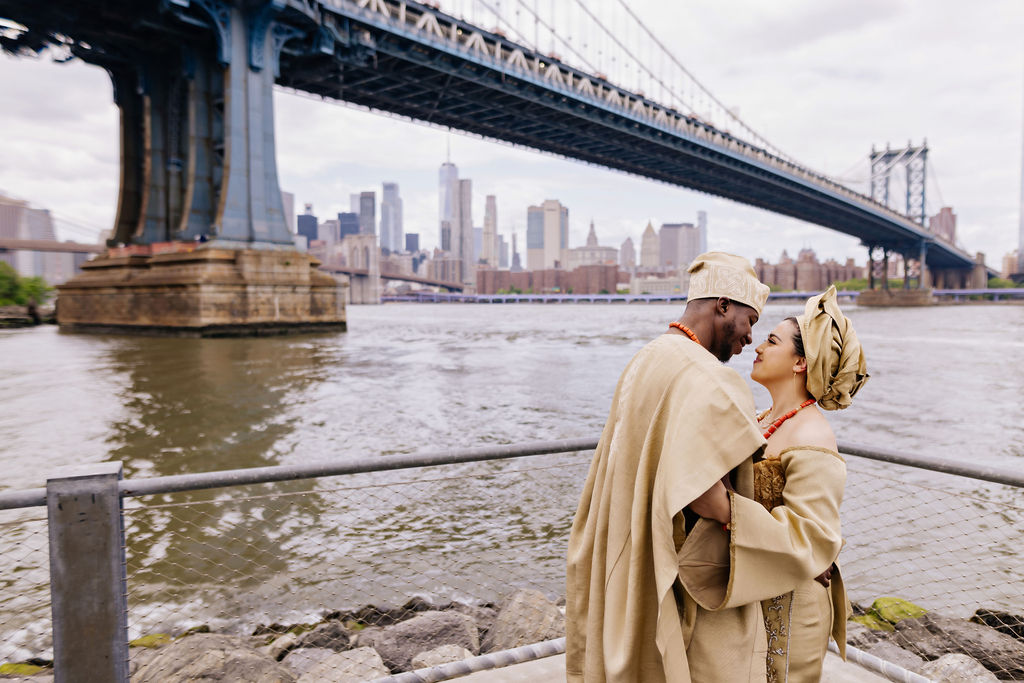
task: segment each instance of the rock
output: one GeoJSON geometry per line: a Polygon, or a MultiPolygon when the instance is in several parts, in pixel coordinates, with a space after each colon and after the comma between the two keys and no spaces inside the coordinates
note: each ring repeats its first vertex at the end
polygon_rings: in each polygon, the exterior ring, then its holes
{"type": "Polygon", "coordinates": [[[275,622],[269,625],[260,624],[256,627],[251,635],[255,636],[268,635],[279,635],[288,632],[292,627],[287,625],[281,624],[275,622]]]}
{"type": "Polygon", "coordinates": [[[906,619],[897,624],[891,637],[893,642],[900,647],[916,654],[927,660],[934,660],[947,653],[955,651],[950,649],[947,641],[943,637],[932,632],[923,619],[906,619]]]}
{"type": "Polygon", "coordinates": [[[484,653],[509,649],[565,636],[565,619],[558,607],[537,590],[524,589],[517,592],[503,603],[494,622],[488,632],[481,647],[484,653]]]}
{"type": "Polygon", "coordinates": [[[466,659],[473,657],[473,654],[468,650],[456,645],[443,645],[437,648],[417,654],[411,661],[411,668],[414,669],[428,668],[466,659]]]}
{"type": "Polygon", "coordinates": [[[868,645],[878,641],[882,636],[866,626],[851,619],[846,625],[847,643],[852,646],[863,649],[868,645]]]}
{"type": "Polygon", "coordinates": [[[893,631],[895,627],[889,622],[884,620],[872,613],[867,613],[854,616],[850,618],[850,622],[856,623],[874,631],[893,631]]]}
{"type": "Polygon", "coordinates": [[[497,610],[490,606],[477,606],[460,603],[454,603],[449,610],[470,616],[474,620],[482,639],[494,622],[497,616],[497,610]]]}
{"type": "Polygon", "coordinates": [[[964,654],[946,654],[938,659],[922,665],[916,671],[927,678],[936,683],[986,683],[1000,680],[979,662],[964,654]]]}
{"type": "Polygon", "coordinates": [[[292,633],[285,633],[275,639],[269,644],[259,649],[276,661],[280,661],[289,650],[296,648],[299,644],[300,637],[292,633]]]}
{"type": "Polygon", "coordinates": [[[132,683],[174,683],[199,680],[210,682],[246,681],[250,683],[294,683],[295,678],[287,668],[267,655],[250,647],[245,639],[217,634],[198,634],[180,639],[156,651],[157,655],[137,672],[132,683]]]}
{"type": "Polygon", "coordinates": [[[298,683],[361,683],[390,675],[390,671],[385,665],[381,657],[373,648],[363,647],[344,652],[332,653],[314,666],[298,679],[298,683]]]}
{"type": "Polygon", "coordinates": [[[379,653],[387,667],[394,671],[404,671],[411,669],[411,660],[418,653],[444,645],[458,645],[474,653],[479,652],[479,638],[475,622],[469,616],[453,612],[427,612],[408,620],[383,628],[369,628],[358,633],[353,643],[356,647],[372,647],[379,653]]]}
{"type": "Polygon", "coordinates": [[[347,649],[352,638],[352,634],[340,621],[328,621],[317,626],[312,630],[302,635],[299,640],[298,647],[305,648],[328,648],[339,652],[347,649]]]}
{"type": "Polygon", "coordinates": [[[869,612],[892,624],[896,624],[904,619],[911,618],[918,618],[924,615],[928,611],[908,601],[899,598],[891,597],[883,597],[875,600],[869,612]]]}
{"type": "Polygon", "coordinates": [[[157,648],[151,648],[143,647],[141,648],[131,648],[129,651],[129,673],[130,677],[134,677],[137,672],[155,658],[161,651],[157,648]]]}
{"type": "Polygon", "coordinates": [[[906,650],[887,640],[881,640],[869,644],[862,649],[867,652],[886,661],[890,662],[910,671],[917,671],[919,667],[925,664],[925,660],[910,651],[906,650]]]}
{"type": "Polygon", "coordinates": [[[305,674],[322,661],[336,653],[333,649],[314,647],[302,647],[290,651],[282,661],[282,662],[295,676],[300,677],[305,674]]]}
{"type": "Polygon", "coordinates": [[[1012,637],[988,627],[965,620],[929,613],[918,619],[907,619],[897,624],[893,640],[899,645],[917,653],[928,660],[937,659],[945,654],[954,653],[966,654],[983,664],[988,670],[996,673],[1002,678],[1024,678],[1024,644],[1012,637]]]}
{"type": "Polygon", "coordinates": [[[986,625],[1000,632],[1018,639],[1024,642],[1024,617],[996,610],[982,608],[977,610],[970,620],[972,622],[986,625]]]}

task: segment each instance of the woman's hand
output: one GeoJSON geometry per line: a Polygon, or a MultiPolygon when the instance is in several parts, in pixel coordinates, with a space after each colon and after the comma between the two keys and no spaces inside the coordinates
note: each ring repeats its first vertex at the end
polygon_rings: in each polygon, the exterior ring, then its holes
{"type": "Polygon", "coordinates": [[[710,488],[700,496],[690,503],[689,507],[691,511],[702,517],[715,520],[726,526],[731,520],[731,502],[725,487],[722,481],[718,481],[710,488]]]}

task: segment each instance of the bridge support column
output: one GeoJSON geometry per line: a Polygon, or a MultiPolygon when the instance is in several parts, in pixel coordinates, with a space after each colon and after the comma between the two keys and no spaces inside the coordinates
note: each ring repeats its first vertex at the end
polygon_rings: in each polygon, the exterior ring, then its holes
{"type": "Polygon", "coordinates": [[[288,4],[273,0],[238,2],[234,0],[182,0],[165,6],[181,22],[183,39],[171,47],[129,48],[122,54],[81,52],[82,58],[99,64],[110,72],[121,117],[121,188],[110,253],[83,266],[84,273],[59,288],[58,323],[74,329],[113,329],[192,334],[263,334],[328,328],[345,330],[344,291],[332,277],[315,269],[320,262],[296,250],[285,219],[276,166],[273,106],[273,87],[280,51],[287,41],[300,38],[311,46],[317,27],[309,17],[290,11],[288,4]]]}

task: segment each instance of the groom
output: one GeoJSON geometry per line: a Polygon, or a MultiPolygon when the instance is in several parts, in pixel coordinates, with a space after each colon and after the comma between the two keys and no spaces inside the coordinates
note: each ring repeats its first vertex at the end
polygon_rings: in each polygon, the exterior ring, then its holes
{"type": "Polygon", "coordinates": [[[702,254],[691,264],[688,300],[682,317],[637,353],[623,372],[583,490],[569,540],[567,575],[567,681],[593,683],[608,681],[655,683],[765,681],[767,644],[759,601],[792,589],[772,579],[772,563],[784,550],[760,547],[752,527],[732,518],[733,490],[723,496],[723,478],[749,499],[753,493],[752,457],[762,452],[766,442],[753,420],[754,408],[751,392],[738,373],[722,364],[751,343],[751,328],[759,318],[769,292],[744,258],[720,252],[702,254]]]}

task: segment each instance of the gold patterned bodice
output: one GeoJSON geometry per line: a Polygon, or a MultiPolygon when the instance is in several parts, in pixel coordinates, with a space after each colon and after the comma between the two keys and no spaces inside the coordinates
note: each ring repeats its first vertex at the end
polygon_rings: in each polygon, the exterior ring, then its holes
{"type": "Polygon", "coordinates": [[[785,474],[781,459],[776,456],[753,463],[754,499],[769,511],[775,507],[783,505],[783,492],[785,484],[785,474]]]}

